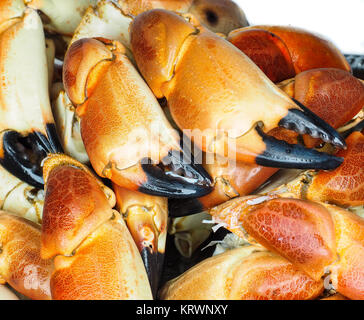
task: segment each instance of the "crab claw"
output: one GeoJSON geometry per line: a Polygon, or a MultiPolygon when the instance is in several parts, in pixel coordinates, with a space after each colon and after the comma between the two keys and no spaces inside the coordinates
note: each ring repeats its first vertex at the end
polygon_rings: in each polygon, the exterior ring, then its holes
{"type": "Polygon", "coordinates": [[[62,149],[59,143],[51,110],[48,93],[48,72],[44,36],[42,23],[36,11],[29,9],[25,9],[24,17],[11,19],[11,25],[0,34],[1,42],[1,56],[0,67],[4,75],[1,79],[1,85],[0,94],[1,98],[0,123],[0,164],[18,178],[36,187],[43,187],[41,163],[48,152],[60,152],[62,149]]]}
{"type": "Polygon", "coordinates": [[[112,209],[115,205],[115,196],[112,190],[102,184],[88,168],[77,161],[65,155],[49,155],[44,163],[44,179],[46,183],[46,193],[43,213],[41,247],[40,253],[43,258],[53,258],[55,268],[51,278],[51,290],[53,299],[79,300],[92,299],[99,299],[103,300],[114,299],[148,299],[152,297],[144,266],[132,237],[119,213],[112,209]]]}
{"type": "Polygon", "coordinates": [[[80,117],[81,133],[84,144],[92,165],[99,176],[108,178],[121,187],[158,196],[171,197],[187,197],[204,195],[211,191],[211,179],[201,166],[190,161],[191,155],[180,148],[180,140],[178,134],[170,125],[156,99],[137,71],[125,55],[125,51],[121,44],[103,39],[81,39],[73,43],[66,54],[63,73],[65,89],[71,101],[77,108],[77,113],[80,117]]]}
{"type": "Polygon", "coordinates": [[[137,15],[131,26],[131,43],[134,56],[140,71],[157,97],[167,99],[171,115],[178,127],[203,151],[217,154],[238,161],[282,168],[335,168],[341,161],[324,154],[279,142],[265,136],[271,130],[280,126],[322,137],[327,141],[338,147],[345,147],[345,142],[335,130],[305,108],[298,104],[271,82],[257,66],[243,53],[227,41],[202,27],[193,25],[174,13],[163,10],[153,10],[137,15]],[[259,123],[263,125],[259,130],[255,129],[259,123]],[[169,30],[162,34],[160,30],[169,30]],[[301,121],[300,125],[294,122],[301,121]]]}
{"type": "Polygon", "coordinates": [[[166,198],[152,196],[129,190],[120,187],[114,184],[113,187],[116,197],[117,208],[124,217],[128,228],[138,248],[145,266],[153,295],[156,296],[157,291],[164,261],[165,246],[166,242],[168,213],[167,202],[166,198]]]}

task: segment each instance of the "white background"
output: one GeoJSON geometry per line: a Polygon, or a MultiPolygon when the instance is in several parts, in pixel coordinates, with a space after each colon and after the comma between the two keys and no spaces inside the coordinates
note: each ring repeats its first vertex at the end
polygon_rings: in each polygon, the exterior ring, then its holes
{"type": "Polygon", "coordinates": [[[343,53],[351,53],[364,54],[364,0],[266,0],[234,0],[244,11],[250,24],[267,24],[290,25],[300,27],[322,35],[336,44],[343,53]]]}

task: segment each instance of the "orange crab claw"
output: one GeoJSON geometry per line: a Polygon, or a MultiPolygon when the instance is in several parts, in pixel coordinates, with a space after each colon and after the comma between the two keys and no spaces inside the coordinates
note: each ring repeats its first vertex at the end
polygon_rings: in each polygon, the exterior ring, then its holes
{"type": "Polygon", "coordinates": [[[257,29],[244,29],[230,33],[228,40],[247,55],[266,75],[272,82],[276,83],[294,77],[296,73],[293,65],[291,56],[287,47],[283,41],[277,36],[269,31],[257,29]]]}
{"type": "Polygon", "coordinates": [[[216,221],[226,223],[229,230],[236,233],[241,237],[246,237],[246,232],[256,241],[271,250],[278,253],[289,260],[315,280],[319,280],[324,273],[325,267],[335,261],[336,257],[335,231],[331,216],[327,209],[319,204],[297,199],[280,198],[268,200],[269,198],[262,197],[262,201],[259,205],[259,197],[253,197],[239,198],[221,205],[211,210],[210,213],[216,221]],[[258,198],[257,203],[254,199],[258,198]]]}
{"type": "Polygon", "coordinates": [[[153,295],[155,296],[157,291],[164,261],[165,248],[167,232],[168,210],[168,203],[167,198],[157,197],[126,189],[113,184],[113,189],[116,195],[117,207],[124,218],[128,228],[138,248],[143,260],[147,272],[153,295]]]}
{"type": "Polygon", "coordinates": [[[40,300],[51,300],[50,280],[53,269],[53,264],[52,260],[44,259],[40,258],[41,233],[40,226],[26,219],[14,216],[3,211],[0,212],[0,283],[7,283],[17,291],[31,299],[40,300]]]}
{"type": "Polygon", "coordinates": [[[285,259],[260,247],[252,246],[248,246],[229,251],[207,259],[196,265],[177,278],[170,281],[163,287],[160,294],[160,298],[172,300],[194,300],[198,299],[217,300],[227,299],[238,300],[300,300],[313,299],[319,296],[323,291],[323,285],[322,281],[315,281],[297,268],[285,259]]]}
{"type": "Polygon", "coordinates": [[[258,243],[287,259],[295,266],[318,282],[324,275],[328,276],[333,288],[350,299],[364,299],[364,219],[347,210],[332,205],[291,198],[284,198],[273,194],[265,196],[253,196],[238,198],[212,209],[210,213],[216,222],[225,223],[228,229],[252,243],[258,243]]]}
{"type": "Polygon", "coordinates": [[[194,163],[190,154],[181,149],[178,133],[171,127],[155,97],[132,64],[125,55],[124,49],[120,43],[102,39],[81,39],[72,44],[66,54],[63,72],[65,89],[72,102],[77,108],[77,112],[80,118],[81,133],[84,144],[92,165],[98,175],[111,179],[115,183],[126,188],[160,196],[180,197],[203,196],[211,191],[210,178],[204,169],[199,165],[194,163]]]}
{"type": "Polygon", "coordinates": [[[111,210],[115,203],[115,197],[112,191],[101,183],[87,168],[76,161],[64,155],[51,155],[44,162],[44,179],[46,183],[46,193],[44,207],[42,231],[42,246],[41,251],[42,257],[53,258],[55,269],[51,278],[52,299],[150,299],[152,296],[146,272],[136,246],[123,220],[118,212],[111,210]]]}
{"type": "Polygon", "coordinates": [[[349,63],[334,44],[318,35],[314,34],[303,29],[286,26],[260,25],[256,25],[256,26],[235,30],[229,34],[229,38],[232,39],[239,36],[239,33],[243,30],[258,29],[270,32],[281,39],[288,48],[296,74],[308,70],[318,68],[337,68],[347,71],[351,70],[349,63]]]}
{"type": "Polygon", "coordinates": [[[290,145],[267,135],[269,131],[278,126],[294,130],[300,133],[309,133],[339,147],[345,147],[343,139],[335,130],[297,101],[292,100],[274,85],[254,63],[243,53],[224,39],[201,27],[192,25],[176,14],[163,10],[151,10],[137,16],[131,24],[131,45],[138,67],[151,88],[158,98],[166,97],[171,114],[177,125],[203,151],[214,153],[244,162],[273,167],[333,169],[340,165],[343,160],[330,155],[307,149],[297,145],[290,145]],[[231,150],[229,156],[226,150],[231,150]]]}

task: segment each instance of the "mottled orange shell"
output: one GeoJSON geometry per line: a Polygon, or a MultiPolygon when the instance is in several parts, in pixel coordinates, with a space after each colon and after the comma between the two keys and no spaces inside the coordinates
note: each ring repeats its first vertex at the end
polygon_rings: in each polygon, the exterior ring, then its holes
{"type": "Polygon", "coordinates": [[[295,77],[295,71],[289,51],[284,42],[276,35],[268,31],[256,29],[244,29],[244,28],[234,32],[228,38],[228,40],[247,55],[266,75],[270,80],[276,83],[288,79],[295,77]]]}
{"type": "Polygon", "coordinates": [[[338,263],[332,267],[332,278],[334,287],[342,294],[351,299],[364,299],[364,219],[346,210],[327,205],[332,215],[335,225],[338,258],[338,263]]]}
{"type": "Polygon", "coordinates": [[[114,300],[137,299],[151,299],[152,297],[148,279],[139,253],[121,217],[116,217],[102,225],[80,245],[75,255],[70,257],[57,256],[54,261],[56,270],[52,277],[51,283],[52,295],[53,299],[58,300],[114,300]]]}
{"type": "Polygon", "coordinates": [[[320,201],[332,203],[343,206],[358,206],[364,204],[364,135],[359,132],[354,132],[346,139],[347,149],[345,150],[340,150],[336,155],[345,159],[342,165],[333,171],[320,171],[313,179],[307,191],[306,198],[315,201],[320,201]]]}
{"type": "Polygon", "coordinates": [[[282,199],[274,199],[253,207],[251,211],[242,216],[242,225],[251,237],[267,248],[277,253],[286,258],[304,271],[314,279],[319,280],[324,273],[324,268],[336,260],[336,249],[334,225],[329,212],[326,208],[317,203],[294,199],[282,199]]]}
{"type": "Polygon", "coordinates": [[[348,72],[339,69],[329,68],[323,68],[306,71],[299,74],[295,77],[295,90],[294,97],[303,104],[333,127],[338,128],[345,124],[358,114],[364,106],[364,84],[348,72]]]}
{"type": "Polygon", "coordinates": [[[336,47],[336,46],[329,41],[319,36],[305,30],[297,28],[284,26],[257,25],[259,26],[247,27],[249,28],[260,29],[269,31],[281,38],[289,50],[295,70],[297,74],[303,71],[318,68],[338,68],[343,70],[350,71],[351,69],[349,64],[341,53],[336,47]]]}
{"type": "Polygon", "coordinates": [[[42,257],[46,258],[50,258],[58,254],[66,255],[70,255],[87,236],[112,217],[112,209],[104,193],[95,177],[79,168],[71,166],[60,166],[53,169],[49,174],[46,185],[46,192],[43,215],[42,230],[42,257]]]}
{"type": "Polygon", "coordinates": [[[41,239],[41,231],[39,226],[25,219],[0,211],[0,242],[1,246],[0,255],[0,283],[8,282],[10,286],[30,299],[39,300],[51,300],[50,280],[53,269],[53,261],[42,259],[40,255],[41,239]]]}

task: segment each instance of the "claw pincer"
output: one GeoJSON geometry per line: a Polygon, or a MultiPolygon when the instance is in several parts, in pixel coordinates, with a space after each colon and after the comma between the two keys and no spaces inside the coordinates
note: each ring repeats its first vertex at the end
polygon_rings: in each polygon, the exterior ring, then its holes
{"type": "Polygon", "coordinates": [[[266,134],[278,126],[319,137],[340,148],[346,147],[343,138],[329,125],[301,104],[293,100],[275,86],[247,56],[227,41],[200,26],[194,26],[179,15],[163,10],[151,10],[137,16],[131,26],[131,46],[139,69],[155,94],[159,98],[166,97],[173,120],[201,150],[218,154],[239,161],[267,166],[285,168],[300,168],[333,169],[341,165],[342,159],[297,145],[290,145],[266,134]]]}

